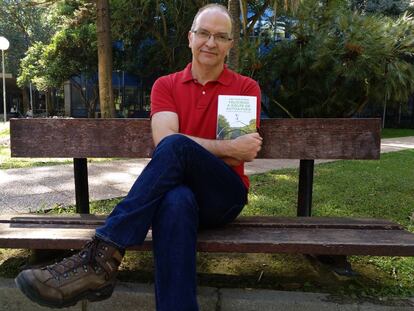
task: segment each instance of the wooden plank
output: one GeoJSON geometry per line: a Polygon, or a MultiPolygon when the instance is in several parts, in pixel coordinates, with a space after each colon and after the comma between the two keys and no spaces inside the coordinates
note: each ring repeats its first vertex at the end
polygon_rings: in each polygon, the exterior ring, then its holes
{"type": "Polygon", "coordinates": [[[10,124],[11,153],[13,157],[46,157],[69,158],[85,158],[96,157],[109,158],[113,157],[140,158],[150,157],[153,149],[153,143],[152,139],[149,119],[39,119],[13,119],[10,124]]]}
{"type": "MultiPolygon", "coordinates": [[[[153,149],[153,144],[151,136],[150,123],[149,119],[12,119],[10,123],[11,133],[11,153],[13,157],[61,157],[66,158],[115,157],[134,158],[149,157],[153,149]]],[[[379,119],[263,119],[261,123],[261,133],[265,142],[258,158],[301,159],[378,159],[380,152],[380,130],[381,124],[379,119]]]]}
{"type": "Polygon", "coordinates": [[[336,255],[364,255],[387,256],[414,256],[414,234],[408,232],[403,230],[370,230],[348,229],[329,229],[285,228],[281,229],[267,228],[233,228],[225,228],[217,230],[200,232],[198,243],[198,250],[208,252],[285,253],[317,254],[336,255]]]}
{"type": "Polygon", "coordinates": [[[308,159],[379,159],[380,151],[380,131],[381,125],[379,119],[289,119],[261,120],[261,132],[264,142],[260,156],[262,158],[308,159]]]}
{"type": "MultiPolygon", "coordinates": [[[[414,235],[404,230],[372,230],[346,229],[284,228],[280,229],[270,228],[227,227],[220,229],[200,231],[198,242],[198,251],[205,252],[236,252],[259,253],[293,253],[316,254],[345,255],[407,256],[414,256],[414,235]]],[[[5,248],[59,249],[79,249],[95,234],[93,229],[41,228],[15,228],[3,222],[0,226],[0,247],[5,248]]],[[[149,250],[151,246],[151,233],[150,231],[143,246],[136,246],[129,248],[136,250],[149,250]]]]}
{"type": "Polygon", "coordinates": [[[227,226],[233,227],[255,227],[278,228],[322,228],[353,229],[378,230],[378,229],[387,230],[403,230],[402,226],[392,221],[384,219],[368,218],[331,217],[286,217],[264,216],[240,216],[236,220],[227,226]]]}
{"type": "Polygon", "coordinates": [[[2,214],[0,217],[0,223],[9,223],[32,224],[75,224],[96,225],[96,226],[104,224],[107,215],[79,214],[68,215],[58,214],[60,215],[52,214],[2,214]]]}
{"type": "MultiPolygon", "coordinates": [[[[275,228],[321,228],[354,229],[376,230],[380,229],[385,230],[401,230],[404,228],[397,223],[384,219],[362,218],[319,217],[286,217],[264,216],[240,216],[233,222],[228,225],[230,227],[252,227],[275,228]]],[[[9,215],[5,214],[0,216],[0,223],[11,223],[13,226],[30,227],[42,226],[43,228],[61,226],[79,228],[83,226],[90,228],[96,227],[104,224],[106,216],[100,216],[87,214],[69,215],[52,215],[26,214],[19,214],[9,215]]]]}

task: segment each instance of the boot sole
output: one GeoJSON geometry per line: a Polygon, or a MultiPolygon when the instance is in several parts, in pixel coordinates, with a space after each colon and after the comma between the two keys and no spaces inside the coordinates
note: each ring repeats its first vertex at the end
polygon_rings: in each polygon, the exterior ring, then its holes
{"type": "Polygon", "coordinates": [[[15,279],[15,283],[22,293],[32,301],[42,306],[50,307],[55,308],[63,308],[72,306],[76,305],[80,301],[86,299],[91,302],[94,302],[104,300],[110,298],[112,294],[115,286],[111,284],[96,290],[89,290],[80,294],[76,296],[71,299],[62,301],[56,301],[44,299],[36,290],[31,287],[23,275],[19,274],[15,279]]]}

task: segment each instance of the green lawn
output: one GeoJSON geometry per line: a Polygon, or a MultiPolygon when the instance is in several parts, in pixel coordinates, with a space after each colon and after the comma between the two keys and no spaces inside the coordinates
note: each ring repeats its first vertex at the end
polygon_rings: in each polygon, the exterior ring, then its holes
{"type": "Polygon", "coordinates": [[[10,153],[10,149],[8,146],[4,146],[0,145],[0,169],[24,168],[34,167],[41,166],[48,166],[66,164],[72,163],[73,159],[62,159],[40,158],[11,158],[10,153]]]}
{"type": "Polygon", "coordinates": [[[381,137],[384,138],[394,138],[403,137],[414,136],[414,129],[400,129],[386,128],[381,130],[381,137]]]}
{"type": "Polygon", "coordinates": [[[3,125],[1,126],[0,127],[0,138],[3,137],[9,136],[10,134],[10,132],[9,127],[3,125]]]}

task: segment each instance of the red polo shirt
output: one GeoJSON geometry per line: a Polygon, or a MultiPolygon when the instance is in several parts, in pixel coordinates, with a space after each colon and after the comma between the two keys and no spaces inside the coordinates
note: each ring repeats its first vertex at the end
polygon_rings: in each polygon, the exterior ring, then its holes
{"type": "MultiPolygon", "coordinates": [[[[158,78],[153,86],[151,93],[151,116],[158,112],[168,111],[177,113],[179,120],[179,132],[185,134],[201,138],[212,139],[216,139],[217,115],[218,95],[236,95],[257,96],[257,121],[259,126],[261,96],[260,89],[256,81],[231,71],[226,66],[217,81],[211,81],[204,85],[200,84],[192,77],[191,63],[182,71],[158,78]]],[[[232,168],[239,174],[248,189],[249,183],[248,177],[244,174],[244,164],[232,168]]]]}

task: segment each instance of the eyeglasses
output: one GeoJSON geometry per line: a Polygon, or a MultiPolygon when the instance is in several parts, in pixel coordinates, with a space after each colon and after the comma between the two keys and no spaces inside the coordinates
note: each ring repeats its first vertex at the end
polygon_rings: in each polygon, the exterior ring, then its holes
{"type": "Polygon", "coordinates": [[[195,34],[195,35],[198,39],[208,41],[212,35],[213,37],[215,42],[218,43],[226,43],[233,40],[233,39],[229,37],[229,35],[225,33],[221,33],[213,34],[205,30],[192,30],[191,32],[195,34]]]}

